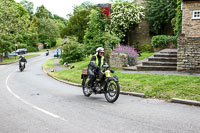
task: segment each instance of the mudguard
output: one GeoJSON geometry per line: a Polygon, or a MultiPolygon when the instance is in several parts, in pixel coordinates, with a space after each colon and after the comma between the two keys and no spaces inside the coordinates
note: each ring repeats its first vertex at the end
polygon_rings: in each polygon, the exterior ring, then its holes
{"type": "Polygon", "coordinates": [[[110,79],[115,81],[118,82],[118,77],[115,75],[110,79]]]}

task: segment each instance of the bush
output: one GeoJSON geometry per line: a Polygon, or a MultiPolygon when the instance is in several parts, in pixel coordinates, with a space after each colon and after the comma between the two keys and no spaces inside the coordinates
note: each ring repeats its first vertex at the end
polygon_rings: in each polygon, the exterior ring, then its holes
{"type": "Polygon", "coordinates": [[[153,52],[153,48],[151,44],[142,44],[141,47],[142,52],[153,52]]]}
{"type": "Polygon", "coordinates": [[[112,52],[117,53],[124,53],[128,55],[128,65],[133,66],[137,64],[137,60],[138,56],[137,52],[136,52],[134,47],[130,46],[120,46],[116,48],[115,51],[112,52]]]}
{"type": "Polygon", "coordinates": [[[71,36],[67,37],[68,39],[66,43],[62,48],[63,52],[61,55],[62,60],[63,64],[65,62],[72,63],[76,62],[81,61],[85,58],[86,55],[83,48],[83,44],[81,44],[79,43],[77,38],[75,37],[69,37],[71,36]]]}
{"type": "Polygon", "coordinates": [[[28,46],[27,49],[28,52],[38,52],[40,50],[36,47],[28,46]]]}
{"type": "Polygon", "coordinates": [[[170,44],[172,43],[176,48],[177,44],[177,36],[173,36],[161,35],[157,35],[159,36],[154,36],[152,39],[152,46],[155,48],[167,48],[169,45],[170,44]]]}

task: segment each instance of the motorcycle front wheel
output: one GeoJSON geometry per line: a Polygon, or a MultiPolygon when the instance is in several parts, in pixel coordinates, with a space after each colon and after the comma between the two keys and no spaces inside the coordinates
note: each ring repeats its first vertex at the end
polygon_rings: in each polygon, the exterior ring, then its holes
{"type": "Polygon", "coordinates": [[[87,97],[89,97],[91,95],[90,91],[88,87],[88,83],[89,79],[88,77],[84,77],[82,81],[83,94],[87,97]]]}
{"type": "Polygon", "coordinates": [[[105,92],[105,97],[108,102],[113,103],[118,99],[120,93],[120,89],[119,84],[117,81],[112,80],[108,83],[107,88],[107,90],[105,92]]]}

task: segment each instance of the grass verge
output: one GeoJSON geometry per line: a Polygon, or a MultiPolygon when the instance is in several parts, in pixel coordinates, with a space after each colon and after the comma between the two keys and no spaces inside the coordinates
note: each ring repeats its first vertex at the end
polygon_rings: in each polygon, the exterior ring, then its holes
{"type": "MultiPolygon", "coordinates": [[[[184,75],[169,75],[147,74],[134,74],[122,73],[116,72],[115,74],[118,76],[121,89],[123,91],[133,92],[144,93],[146,97],[157,98],[168,100],[171,100],[171,98],[179,98],[183,99],[200,101],[200,76],[184,75]]],[[[56,78],[68,81],[75,83],[81,84],[81,70],[65,70],[61,71],[48,73],[51,75],[56,78]]],[[[74,63],[72,63],[71,66],[74,65],[76,69],[78,69],[87,68],[90,58],[89,58],[85,61],[74,63]]],[[[147,58],[150,54],[151,57],[150,53],[147,53],[147,58]]]]}
{"type": "Polygon", "coordinates": [[[56,58],[53,58],[48,60],[43,64],[43,68],[46,70],[49,69],[53,69],[54,67],[53,63],[55,59],[56,58]]]}
{"type": "MultiPolygon", "coordinates": [[[[167,75],[147,74],[132,74],[122,73],[116,72],[115,74],[118,76],[121,89],[123,91],[133,92],[144,93],[146,97],[157,98],[159,98],[169,100],[172,98],[177,98],[200,101],[200,78],[199,76],[183,75],[167,75]]],[[[81,70],[65,70],[61,71],[50,73],[53,77],[64,80],[72,82],[81,84],[81,70]]]]}
{"type": "MultiPolygon", "coordinates": [[[[11,63],[15,62],[19,60],[19,59],[18,55],[15,60],[15,57],[4,58],[3,60],[4,61],[0,63],[1,64],[11,63]]],[[[30,55],[25,55],[23,56],[27,59],[37,56],[41,55],[39,54],[32,54],[30,55]]]]}

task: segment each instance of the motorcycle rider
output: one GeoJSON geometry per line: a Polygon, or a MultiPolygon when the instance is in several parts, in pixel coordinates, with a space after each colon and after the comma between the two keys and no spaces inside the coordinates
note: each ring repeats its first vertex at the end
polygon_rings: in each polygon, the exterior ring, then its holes
{"type": "MultiPolygon", "coordinates": [[[[100,74],[101,70],[100,72],[102,66],[106,64],[106,61],[103,55],[104,55],[104,48],[100,47],[99,46],[96,50],[96,54],[92,56],[91,60],[88,66],[88,74],[90,79],[89,80],[88,85],[91,92],[92,92],[92,88],[93,84],[96,79],[96,75],[100,74]]],[[[99,90],[96,91],[100,91],[100,87],[99,90]]]]}
{"type": "MultiPolygon", "coordinates": [[[[21,69],[21,62],[23,62],[27,63],[27,61],[23,55],[19,57],[19,66],[21,69]]],[[[25,65],[24,63],[24,67],[25,69],[25,65]]]]}
{"type": "Polygon", "coordinates": [[[49,54],[49,50],[46,50],[46,56],[50,55],[49,54]]]}

